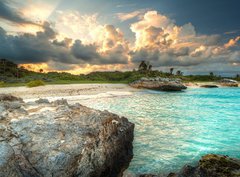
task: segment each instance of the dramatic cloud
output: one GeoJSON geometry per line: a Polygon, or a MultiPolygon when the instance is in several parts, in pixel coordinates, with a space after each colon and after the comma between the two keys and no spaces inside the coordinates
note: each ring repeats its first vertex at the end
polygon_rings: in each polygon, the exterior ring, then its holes
{"type": "Polygon", "coordinates": [[[69,38],[59,41],[57,38],[57,34],[51,27],[49,23],[45,22],[43,26],[44,32],[37,32],[34,36],[34,34],[25,33],[20,35],[12,36],[14,35],[9,35],[0,27],[0,49],[0,56],[3,58],[7,58],[12,60],[18,63],[40,63],[52,61],[62,63],[69,64],[95,64],[99,65],[108,64],[124,64],[128,63],[128,59],[125,54],[127,49],[128,49],[123,38],[123,36],[118,29],[116,29],[112,26],[105,26],[103,29],[103,34],[102,38],[101,45],[95,43],[91,44],[83,44],[81,40],[73,40],[69,38]]]}
{"type": "Polygon", "coordinates": [[[0,3],[0,18],[4,19],[17,24],[27,24],[36,25],[35,23],[29,20],[24,18],[20,12],[16,11],[17,10],[9,6],[7,1],[5,0],[1,0],[0,3]]]}
{"type": "Polygon", "coordinates": [[[157,67],[166,66],[191,66],[203,64],[216,63],[228,63],[230,64],[239,62],[239,51],[235,51],[230,50],[231,47],[236,46],[240,38],[232,39],[226,44],[221,44],[220,35],[198,35],[194,27],[191,23],[186,24],[182,26],[177,26],[174,21],[170,19],[166,16],[159,14],[155,11],[149,11],[144,15],[143,19],[131,25],[131,29],[135,34],[136,39],[133,51],[131,53],[132,62],[137,63],[143,60],[147,60],[157,67]]]}
{"type": "Polygon", "coordinates": [[[143,14],[148,10],[144,9],[139,10],[128,13],[118,13],[116,14],[118,18],[122,21],[126,21],[137,17],[139,18],[143,16],[143,14]]]}
{"type": "Polygon", "coordinates": [[[6,29],[0,28],[0,58],[6,58],[18,63],[27,68],[37,71],[41,68],[47,71],[65,71],[73,73],[88,72],[95,70],[110,70],[131,69],[139,64],[141,60],[149,61],[155,68],[160,69],[172,67],[183,68],[198,71],[206,71],[208,67],[212,71],[221,69],[220,65],[224,68],[236,70],[240,65],[240,48],[239,46],[240,36],[230,39],[226,42],[222,36],[218,35],[207,35],[199,34],[190,22],[181,26],[177,25],[174,20],[156,11],[140,10],[127,13],[118,13],[117,16],[122,21],[130,20],[130,29],[135,36],[135,40],[127,40],[122,31],[114,26],[106,24],[100,22],[98,14],[93,14],[83,15],[77,11],[58,11],[52,12],[56,4],[45,5],[36,3],[37,1],[30,5],[17,10],[5,0],[0,2],[0,18],[7,20],[13,23],[12,27],[0,24],[6,29]],[[32,27],[36,24],[31,21],[37,20],[38,17],[41,22],[36,29],[32,27]],[[51,23],[42,21],[46,20],[51,13],[51,23]],[[12,30],[17,28],[19,31],[12,30]]]}
{"type": "Polygon", "coordinates": [[[235,45],[239,42],[237,41],[240,41],[240,36],[239,36],[234,39],[230,39],[228,43],[223,46],[226,48],[231,48],[229,47],[237,46],[235,45]]]}
{"type": "Polygon", "coordinates": [[[98,14],[86,15],[81,15],[79,12],[75,11],[57,11],[55,15],[57,17],[55,17],[57,22],[55,25],[55,27],[59,34],[62,38],[66,37],[74,39],[74,40],[79,39],[85,44],[90,44],[96,42],[98,38],[102,33],[104,29],[104,25],[100,24],[97,19],[98,18],[98,14]]]}

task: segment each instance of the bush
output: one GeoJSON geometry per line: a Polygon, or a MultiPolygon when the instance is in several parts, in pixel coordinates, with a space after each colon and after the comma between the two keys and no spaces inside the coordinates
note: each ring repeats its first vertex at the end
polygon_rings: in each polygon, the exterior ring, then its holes
{"type": "Polygon", "coordinates": [[[35,81],[31,81],[27,83],[27,87],[34,87],[43,86],[46,84],[41,80],[33,80],[35,81]]]}
{"type": "Polygon", "coordinates": [[[6,84],[2,81],[0,81],[0,87],[4,87],[4,84],[6,84]]]}

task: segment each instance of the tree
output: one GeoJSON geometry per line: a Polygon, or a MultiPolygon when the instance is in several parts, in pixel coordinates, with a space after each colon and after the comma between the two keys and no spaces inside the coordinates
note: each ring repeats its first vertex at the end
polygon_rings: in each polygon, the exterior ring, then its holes
{"type": "Polygon", "coordinates": [[[174,68],[170,68],[170,73],[172,76],[174,68]]]}
{"type": "Polygon", "coordinates": [[[145,61],[142,61],[139,66],[138,70],[141,71],[147,71],[147,63],[146,65],[145,61]]]}
{"type": "Polygon", "coordinates": [[[213,72],[211,72],[209,73],[212,78],[214,76],[213,72]]]}
{"type": "Polygon", "coordinates": [[[182,76],[183,75],[183,71],[182,73],[179,69],[176,73],[177,76],[182,76]]]}
{"type": "Polygon", "coordinates": [[[42,73],[43,73],[43,69],[40,69],[39,72],[42,73]]]}
{"type": "Polygon", "coordinates": [[[4,74],[5,74],[6,70],[6,60],[5,59],[1,59],[0,62],[0,72],[4,74]]]}
{"type": "Polygon", "coordinates": [[[152,65],[149,65],[148,70],[151,71],[152,69],[152,65]]]}

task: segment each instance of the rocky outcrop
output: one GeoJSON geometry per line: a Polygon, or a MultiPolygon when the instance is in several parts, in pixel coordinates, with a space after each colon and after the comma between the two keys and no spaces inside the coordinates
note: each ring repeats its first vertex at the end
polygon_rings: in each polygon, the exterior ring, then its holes
{"type": "Polygon", "coordinates": [[[238,159],[231,158],[227,156],[217,155],[213,154],[209,154],[202,157],[197,166],[193,167],[189,165],[187,165],[178,173],[171,173],[168,175],[144,175],[134,176],[137,177],[239,177],[240,175],[240,160],[238,159]]]}
{"type": "Polygon", "coordinates": [[[39,100],[35,102],[30,102],[26,103],[19,99],[11,99],[14,98],[6,94],[0,103],[0,176],[23,177],[72,177],[116,177],[121,176],[122,172],[127,168],[133,156],[132,147],[134,124],[130,123],[127,119],[105,111],[99,111],[88,108],[79,104],[69,105],[66,100],[60,100],[49,103],[48,100],[39,100]]]}
{"type": "Polygon", "coordinates": [[[196,167],[189,166],[185,166],[180,173],[181,174],[174,175],[177,177],[239,177],[240,175],[240,160],[228,157],[229,156],[225,156],[210,154],[203,156],[196,167]]]}
{"type": "Polygon", "coordinates": [[[165,78],[157,77],[155,78],[142,78],[139,80],[135,81],[131,83],[130,82],[130,86],[134,87],[135,88],[142,88],[155,90],[166,91],[180,91],[188,88],[182,84],[181,81],[182,80],[177,79],[165,78]]]}
{"type": "Polygon", "coordinates": [[[209,84],[205,84],[207,85],[202,85],[199,87],[208,88],[218,88],[218,86],[217,85],[209,84]]]}
{"type": "Polygon", "coordinates": [[[238,87],[238,82],[236,80],[228,79],[223,79],[219,81],[219,83],[221,86],[234,87],[238,87]]]}
{"type": "Polygon", "coordinates": [[[22,102],[24,101],[20,98],[7,94],[0,94],[0,102],[5,101],[17,101],[22,102]]]}

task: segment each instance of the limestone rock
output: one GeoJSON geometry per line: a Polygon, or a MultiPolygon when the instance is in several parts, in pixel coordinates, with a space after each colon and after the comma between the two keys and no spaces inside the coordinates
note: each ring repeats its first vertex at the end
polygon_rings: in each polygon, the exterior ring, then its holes
{"type": "Polygon", "coordinates": [[[231,158],[227,156],[211,154],[209,154],[202,157],[197,166],[194,167],[189,165],[185,165],[179,173],[171,173],[167,175],[139,175],[136,177],[239,177],[240,175],[240,160],[238,159],[231,158]]]}
{"type": "Polygon", "coordinates": [[[18,101],[22,102],[22,99],[11,95],[9,94],[0,94],[0,102],[3,101],[18,101]]]}
{"type": "MultiPolygon", "coordinates": [[[[99,111],[85,107],[79,104],[69,105],[66,100],[61,100],[50,103],[46,100],[42,100],[30,103],[24,103],[20,98],[3,97],[0,107],[5,113],[4,115],[5,119],[0,119],[0,176],[26,177],[69,177],[73,176],[80,177],[116,177],[121,176],[122,172],[127,168],[133,156],[132,147],[134,124],[130,123],[127,119],[105,111],[99,111]]],[[[0,112],[0,117],[2,116],[3,112],[0,112]]]]}
{"type": "Polygon", "coordinates": [[[131,86],[135,88],[142,88],[155,90],[166,91],[180,91],[186,89],[187,89],[187,87],[183,85],[179,79],[175,79],[165,78],[158,77],[154,78],[142,78],[139,80],[135,81],[131,83],[130,82],[130,87],[131,86]]]}
{"type": "Polygon", "coordinates": [[[182,172],[177,176],[179,177],[196,177],[200,176],[201,177],[239,177],[240,175],[240,160],[232,158],[225,156],[210,154],[203,156],[199,163],[197,167],[186,166],[188,167],[183,168],[182,172]]]}
{"type": "Polygon", "coordinates": [[[234,87],[238,87],[238,82],[236,80],[228,79],[223,79],[219,81],[219,82],[221,86],[234,87]]]}

